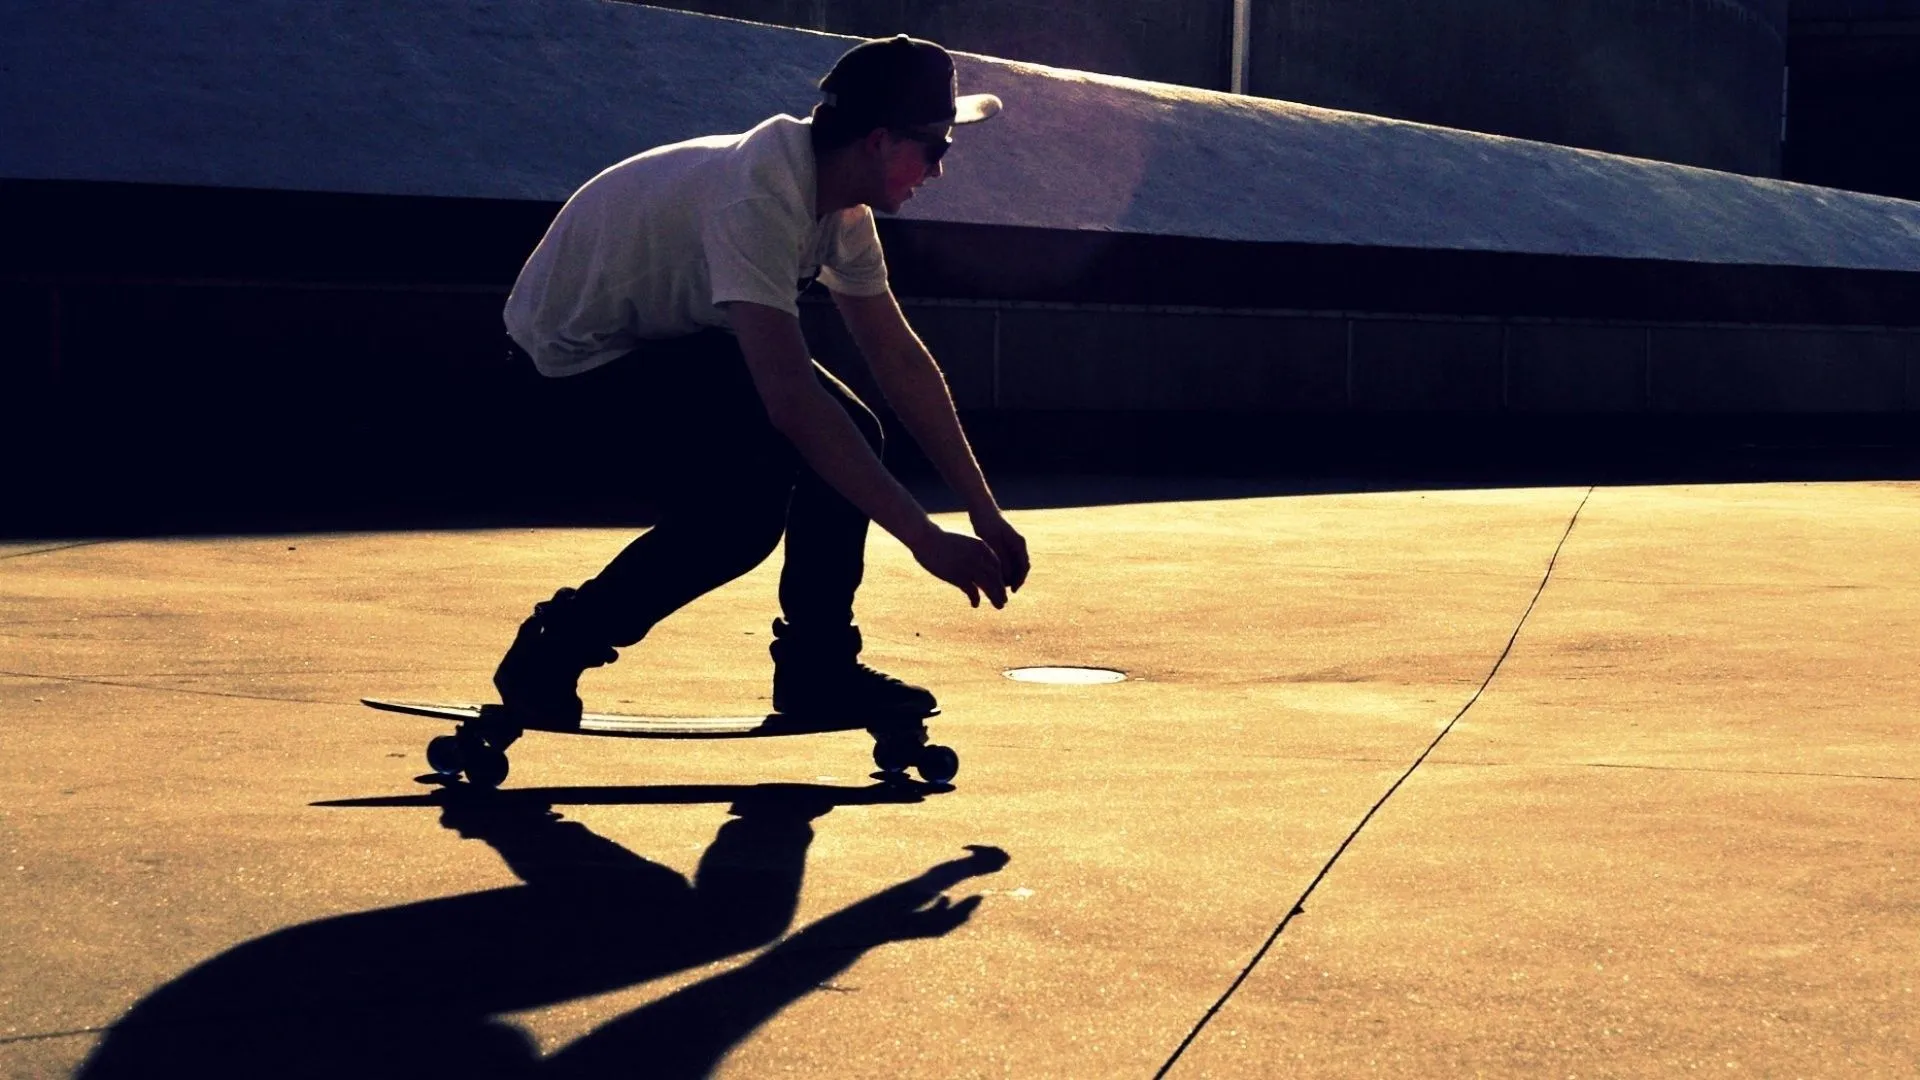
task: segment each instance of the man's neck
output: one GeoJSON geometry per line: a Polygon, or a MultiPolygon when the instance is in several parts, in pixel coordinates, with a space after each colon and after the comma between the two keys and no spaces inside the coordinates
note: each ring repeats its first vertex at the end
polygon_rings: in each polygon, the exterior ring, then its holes
{"type": "Polygon", "coordinates": [[[816,150],[816,190],[815,211],[817,219],[861,204],[861,200],[854,193],[853,179],[849,174],[847,155],[840,153],[821,155],[816,150]]]}

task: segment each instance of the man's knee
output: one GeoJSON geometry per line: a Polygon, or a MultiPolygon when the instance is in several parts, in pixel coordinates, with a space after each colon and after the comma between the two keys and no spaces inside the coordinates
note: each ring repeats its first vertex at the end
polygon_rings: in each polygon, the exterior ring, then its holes
{"type": "Polygon", "coordinates": [[[730,505],[714,514],[709,530],[715,559],[726,563],[730,569],[743,573],[757,566],[772,554],[784,534],[786,519],[786,499],[784,495],[778,500],[753,499],[730,505]]]}

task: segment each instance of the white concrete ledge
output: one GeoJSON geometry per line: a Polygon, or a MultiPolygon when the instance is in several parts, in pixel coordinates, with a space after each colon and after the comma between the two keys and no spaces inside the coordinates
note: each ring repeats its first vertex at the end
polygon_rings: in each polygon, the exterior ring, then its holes
{"type": "MultiPolygon", "coordinates": [[[[651,145],[712,131],[740,129],[775,111],[804,112],[815,100],[811,86],[849,39],[596,0],[458,0],[125,4],[75,0],[0,8],[0,178],[114,181],[341,192],[558,200],[602,166],[651,145]]],[[[1296,243],[1567,254],[1721,263],[1920,270],[1920,204],[1205,91],[967,56],[960,67],[964,86],[1000,93],[1009,104],[1003,120],[964,133],[947,178],[929,187],[908,216],[936,221],[1296,243]]]]}

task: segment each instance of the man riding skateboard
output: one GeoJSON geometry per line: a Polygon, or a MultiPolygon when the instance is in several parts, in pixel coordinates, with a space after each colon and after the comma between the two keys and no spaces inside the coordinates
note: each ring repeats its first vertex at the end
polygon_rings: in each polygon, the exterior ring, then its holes
{"type": "Polygon", "coordinates": [[[1029,573],[1025,540],[1004,517],[978,467],[939,369],[907,323],[891,292],[872,212],[895,213],[922,183],[940,176],[954,126],[990,119],[1001,106],[991,94],[959,95],[951,57],[939,45],[902,36],[857,44],[821,80],[822,99],[805,121],[776,115],[743,134],[694,139],[645,152],[600,172],[570,198],[522,269],[504,310],[511,354],[546,375],[538,390],[580,436],[560,456],[610,452],[639,463],[658,485],[659,518],[595,577],[534,606],[493,676],[506,713],[529,727],[577,727],[583,707],[576,686],[584,670],[610,662],[672,611],[757,566],[786,537],[772,652],[774,710],[782,713],[925,714],[935,708],[933,694],[860,664],[861,635],[852,617],[870,519],[902,541],[926,571],[999,609],[1029,573]],[[890,406],[967,508],[974,537],[941,529],[881,464],[882,429],[872,411],[810,357],[798,319],[797,294],[816,278],[826,287],[890,406]]]}

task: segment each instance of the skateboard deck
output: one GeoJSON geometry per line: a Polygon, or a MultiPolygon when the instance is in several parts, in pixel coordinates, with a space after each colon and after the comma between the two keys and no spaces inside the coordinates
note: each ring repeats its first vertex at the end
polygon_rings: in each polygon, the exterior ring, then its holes
{"type": "Polygon", "coordinates": [[[928,743],[925,722],[940,712],[880,715],[830,714],[803,717],[774,713],[761,715],[696,717],[585,713],[578,728],[545,728],[515,723],[496,705],[434,703],[362,698],[363,704],[374,709],[456,723],[455,734],[432,739],[427,748],[428,762],[436,774],[450,781],[464,775],[469,782],[482,787],[497,787],[507,774],[506,749],[526,731],[609,737],[668,739],[730,739],[775,737],[866,730],[875,738],[873,756],[884,780],[904,779],[907,768],[914,768],[927,783],[947,784],[958,771],[958,757],[950,748],[928,743]]]}

